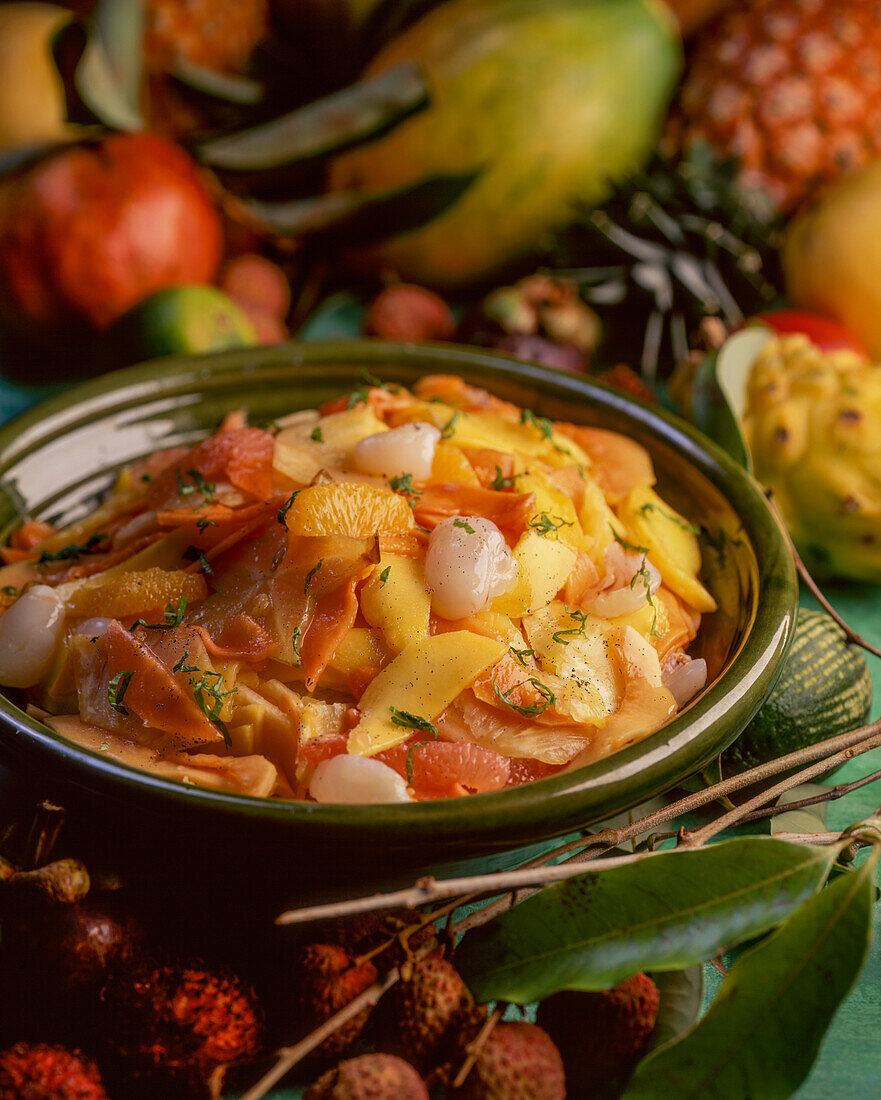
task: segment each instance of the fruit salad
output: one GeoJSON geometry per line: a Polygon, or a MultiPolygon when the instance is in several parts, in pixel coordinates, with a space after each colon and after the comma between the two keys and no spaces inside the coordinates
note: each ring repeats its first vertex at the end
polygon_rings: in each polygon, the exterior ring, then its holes
{"type": "Polygon", "coordinates": [[[409,802],[491,791],[583,766],[648,736],[705,686],[707,665],[686,652],[715,601],[701,581],[698,529],[657,494],[651,457],[639,444],[615,432],[545,419],[449,376],[428,376],[411,391],[370,378],[360,390],[267,427],[248,426],[245,413],[230,413],[217,432],[194,447],[160,451],[121,471],[109,496],[86,517],[62,529],[31,518],[11,537],[0,572],[0,684],[24,692],[30,712],[63,737],[108,757],[196,786],[266,797],[336,803],[409,802]]]}

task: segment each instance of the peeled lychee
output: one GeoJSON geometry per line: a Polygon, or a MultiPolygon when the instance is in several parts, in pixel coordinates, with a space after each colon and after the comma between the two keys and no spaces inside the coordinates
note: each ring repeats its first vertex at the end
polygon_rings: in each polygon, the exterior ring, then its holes
{"type": "Polygon", "coordinates": [[[427,957],[415,965],[410,979],[396,983],[383,1002],[383,1013],[381,1043],[382,1047],[406,1059],[423,1071],[431,1069],[441,1062],[445,1042],[451,1030],[458,1023],[463,1012],[471,1003],[470,993],[453,965],[445,958],[436,955],[427,957]]]}
{"type": "MultiPolygon", "coordinates": [[[[376,980],[377,970],[369,960],[356,966],[353,958],[345,948],[332,944],[313,944],[305,947],[299,952],[290,975],[291,991],[297,1007],[301,1029],[311,1031],[348,1004],[376,980]]],[[[366,1023],[371,1010],[366,1007],[325,1040],[312,1054],[327,1059],[340,1055],[356,1040],[366,1023]]]]}
{"type": "Polygon", "coordinates": [[[571,1095],[586,1095],[600,1086],[621,1080],[627,1076],[654,1025],[659,1005],[659,990],[648,976],[640,973],[608,990],[597,992],[564,992],[556,994],[540,1004],[537,1015],[537,1022],[547,1030],[562,1053],[571,1095]]]}
{"type": "Polygon", "coordinates": [[[414,1068],[402,1059],[386,1054],[367,1054],[341,1063],[312,1084],[304,1094],[303,1100],[429,1100],[429,1093],[421,1078],[414,1068]]]}

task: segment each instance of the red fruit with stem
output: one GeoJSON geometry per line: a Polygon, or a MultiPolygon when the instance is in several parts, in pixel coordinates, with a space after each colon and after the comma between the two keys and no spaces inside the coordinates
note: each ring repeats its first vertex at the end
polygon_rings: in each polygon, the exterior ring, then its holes
{"type": "Polygon", "coordinates": [[[402,1059],[386,1054],[367,1054],[344,1062],[326,1073],[309,1087],[304,1095],[304,1100],[429,1100],[428,1090],[416,1070],[402,1059]]]}
{"type": "MultiPolygon", "coordinates": [[[[377,980],[377,968],[369,961],[358,964],[346,949],[334,944],[312,944],[303,948],[295,959],[290,975],[291,991],[296,1006],[301,1027],[305,1031],[311,1031],[348,1004],[377,980]]],[[[341,1054],[357,1039],[364,1027],[370,1014],[370,1007],[363,1009],[326,1039],[313,1053],[315,1057],[326,1060],[341,1054]]]]}
{"type": "MultiPolygon", "coordinates": [[[[567,1093],[563,1062],[555,1044],[542,1028],[524,1021],[496,1024],[481,1046],[474,1063],[460,1088],[451,1093],[457,1100],[565,1100],[567,1093]]],[[[571,1091],[572,1098],[586,1095],[571,1091]]],[[[468,1036],[472,1042],[475,1037],[473,1033],[468,1036]]]]}
{"type": "Polygon", "coordinates": [[[400,981],[394,986],[383,1003],[383,1018],[380,1041],[384,1049],[398,1055],[425,1072],[442,1063],[446,1039],[465,1011],[472,1005],[472,998],[462,979],[450,961],[440,956],[429,956],[416,964],[409,979],[400,981]]]}
{"type": "Polygon", "coordinates": [[[199,169],[182,149],[152,133],[114,135],[63,149],[6,179],[0,188],[0,317],[8,329],[19,336],[41,342],[81,337],[103,329],[143,298],[167,286],[213,281],[223,248],[221,222],[199,169]]]}

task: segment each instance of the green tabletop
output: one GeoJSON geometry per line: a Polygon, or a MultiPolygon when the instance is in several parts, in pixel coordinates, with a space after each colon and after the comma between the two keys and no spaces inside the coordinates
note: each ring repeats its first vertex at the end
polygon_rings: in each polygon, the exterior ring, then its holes
{"type": "MultiPolygon", "coordinates": [[[[812,1073],[797,1094],[799,1100],[860,1100],[881,1096],[881,930],[876,926],[875,940],[866,966],[830,1029],[812,1073]]],[[[881,588],[839,586],[828,589],[830,599],[856,631],[881,646],[881,588]]],[[[871,815],[881,803],[881,780],[829,804],[827,820],[831,830],[871,815]]],[[[56,391],[59,387],[31,387],[0,378],[0,424],[56,391]]],[[[337,309],[327,310],[305,335],[312,338],[348,337],[355,329],[351,300],[342,299],[337,309]]],[[[881,768],[881,748],[851,762],[836,773],[834,783],[842,783],[881,768]]],[[[721,981],[715,968],[706,967],[708,999],[721,981]]],[[[271,1094],[277,1100],[295,1100],[301,1091],[287,1089],[271,1094]]],[[[874,683],[881,683],[881,660],[869,657],[874,683]]],[[[881,717],[881,701],[875,696],[871,717],[881,717]]],[[[805,606],[815,606],[811,595],[802,595],[805,606]]],[[[792,1005],[791,1011],[798,1013],[798,1005],[792,1005]]]]}

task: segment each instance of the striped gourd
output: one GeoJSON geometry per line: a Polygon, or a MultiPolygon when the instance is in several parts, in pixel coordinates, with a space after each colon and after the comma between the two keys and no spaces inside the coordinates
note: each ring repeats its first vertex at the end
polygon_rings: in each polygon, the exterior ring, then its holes
{"type": "Polygon", "coordinates": [[[872,684],[868,666],[862,650],[847,642],[842,629],[824,612],[800,609],[793,643],[781,676],[769,697],[738,739],[723,755],[723,772],[732,774],[858,727],[867,721],[872,701],[872,684]]]}

